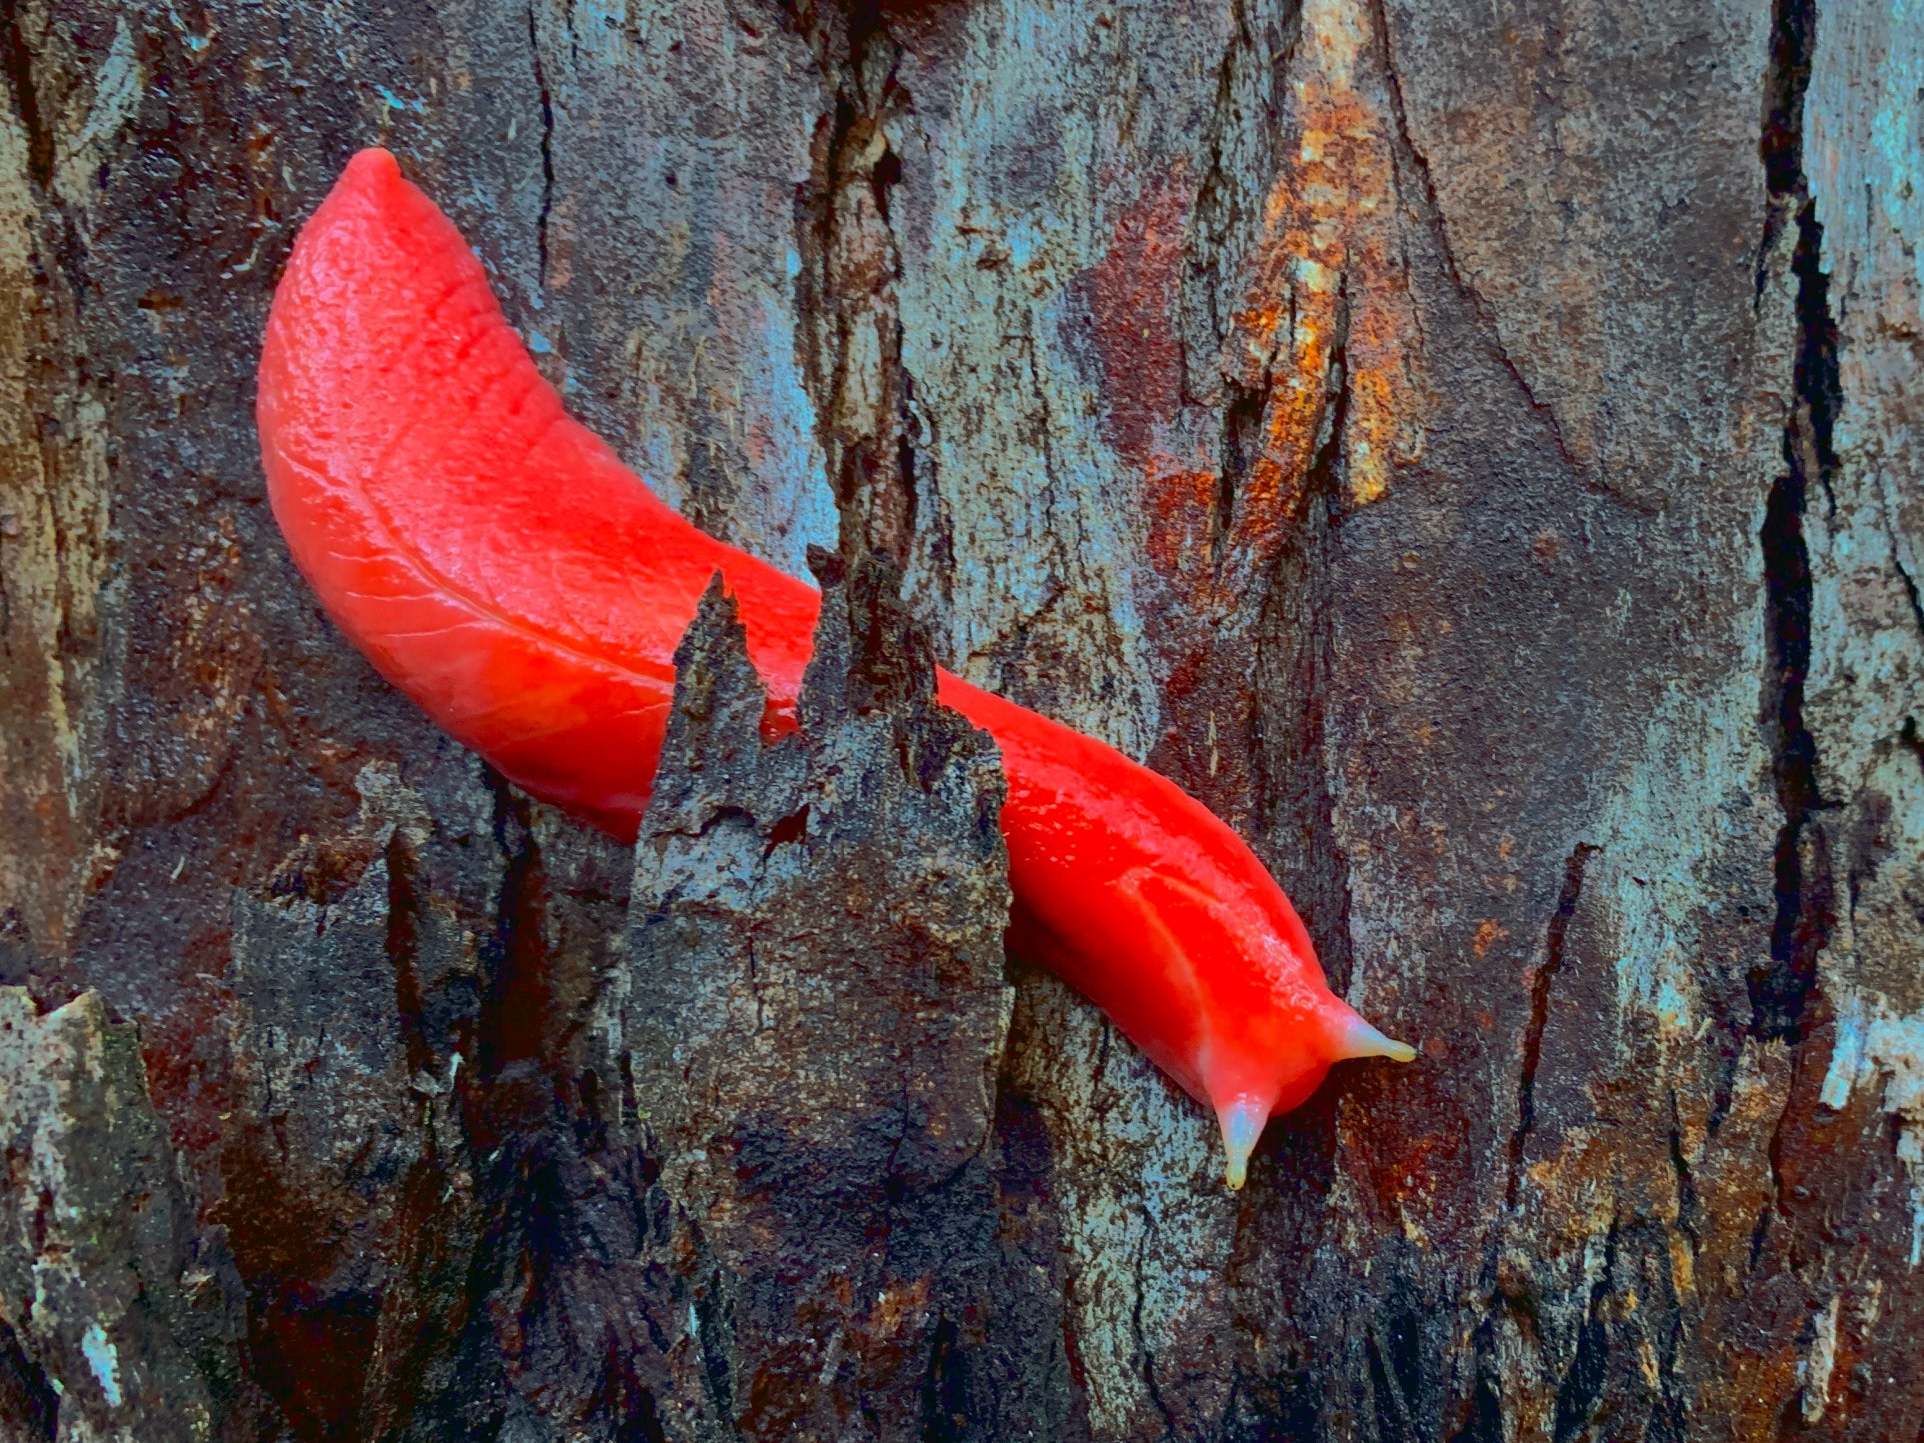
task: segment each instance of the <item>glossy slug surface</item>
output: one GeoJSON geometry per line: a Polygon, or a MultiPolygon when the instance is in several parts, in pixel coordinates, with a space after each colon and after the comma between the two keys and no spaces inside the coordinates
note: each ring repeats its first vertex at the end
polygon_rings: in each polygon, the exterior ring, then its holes
{"type": "MultiPolygon", "coordinates": [[[[299,237],[274,301],[259,370],[258,422],[271,503],[296,561],[333,619],[387,679],[519,785],[630,839],[646,804],[673,694],[673,652],[715,571],[737,599],[752,660],[769,690],[768,731],[790,728],[819,603],[813,588],[699,531],[655,497],[603,442],[569,417],[495,303],[483,268],[452,225],[380,149],[359,153],[299,237]]],[[[997,739],[1009,784],[1002,816],[1016,901],[1012,943],[1080,989],[1223,1124],[1230,1184],[1237,1187],[1266,1118],[1302,1102],[1338,1058],[1414,1055],[1367,1024],[1328,990],[1305,929],[1282,891],[1235,832],[1173,784],[1104,744],[943,673],[938,696],[997,739]]]]}

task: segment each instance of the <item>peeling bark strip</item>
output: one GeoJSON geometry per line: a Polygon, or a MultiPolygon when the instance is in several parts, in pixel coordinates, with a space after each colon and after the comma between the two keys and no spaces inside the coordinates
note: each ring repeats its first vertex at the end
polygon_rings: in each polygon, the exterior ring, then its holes
{"type": "Polygon", "coordinates": [[[641,1124],[654,1144],[668,1216],[668,1266],[686,1292],[689,1316],[672,1320],[664,1414],[683,1432],[701,1420],[754,1437],[911,1437],[923,1424],[925,1383],[940,1351],[982,1346],[996,1256],[990,1146],[995,1068],[1009,1017],[997,916],[1007,916],[1006,860],[995,818],[1003,786],[989,739],[932,704],[932,659],[900,651],[905,627],[882,570],[866,564],[842,586],[827,572],[824,623],[800,708],[801,737],[765,748],[758,734],[765,700],[730,604],[712,589],[677,658],[681,680],[659,780],[641,835],[629,943],[633,969],[613,1009],[641,1124]]]}
{"type": "Polygon", "coordinates": [[[1924,409],[1924,180],[1916,96],[1924,26],[1889,0],[1466,6],[1434,0],[1188,0],[1115,7],[1009,0],[333,5],[18,0],[0,25],[0,1436],[33,1439],[934,1439],[1911,1440],[1924,1428],[1924,765],[1924,409]],[[354,148],[393,146],[452,209],[570,403],[699,523],[792,569],[842,532],[851,559],[803,738],[770,749],[722,609],[688,639],[675,765],[632,857],[516,795],[412,714],[325,626],[292,573],[262,505],[249,411],[262,316],[293,230],[354,148]],[[1015,966],[1006,1041],[994,758],[925,701],[926,654],[868,555],[899,560],[938,659],[1148,757],[1244,829],[1302,906],[1335,981],[1424,1057],[1400,1075],[1341,1077],[1269,1137],[1239,1198],[1215,1185],[1210,1123],[1060,983],[1015,966]]]}

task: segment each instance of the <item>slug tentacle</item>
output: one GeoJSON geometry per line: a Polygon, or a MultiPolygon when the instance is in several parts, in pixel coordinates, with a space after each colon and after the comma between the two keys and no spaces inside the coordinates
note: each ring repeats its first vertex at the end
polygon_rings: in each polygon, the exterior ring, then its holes
{"type": "Polygon", "coordinates": [[[1399,1062],[1412,1062],[1417,1054],[1415,1048],[1407,1043],[1391,1038],[1339,1001],[1342,1012],[1335,1027],[1335,1056],[1337,1060],[1385,1058],[1399,1062]]]}

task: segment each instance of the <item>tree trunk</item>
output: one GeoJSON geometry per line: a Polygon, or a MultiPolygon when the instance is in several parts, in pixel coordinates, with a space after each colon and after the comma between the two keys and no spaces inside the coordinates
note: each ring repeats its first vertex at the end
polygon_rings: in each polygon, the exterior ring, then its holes
{"type": "Polygon", "coordinates": [[[1907,0],[1459,4],[1459,0],[950,0],[946,3],[10,0],[0,32],[0,1136],[0,1436],[27,1439],[1604,1439],[1919,1438],[1924,1430],[1924,433],[1924,19],[1907,0]],[[263,315],[293,236],[355,146],[378,141],[457,219],[569,404],[700,525],[804,575],[809,545],[842,545],[801,737],[764,750],[754,678],[720,603],[692,628],[657,798],[633,855],[508,787],[385,686],[319,615],[265,508],[250,407],[263,315]],[[1083,1000],[1001,952],[1008,897],[992,752],[926,696],[929,655],[1106,739],[1175,778],[1245,834],[1304,911],[1336,991],[1422,1052],[1416,1065],[1350,1064],[1269,1133],[1240,1195],[1222,1190],[1214,1124],[1083,1000]]]}

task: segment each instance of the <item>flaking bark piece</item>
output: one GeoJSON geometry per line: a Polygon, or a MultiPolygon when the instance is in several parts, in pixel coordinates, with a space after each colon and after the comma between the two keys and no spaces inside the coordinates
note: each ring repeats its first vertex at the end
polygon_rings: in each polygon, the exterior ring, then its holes
{"type": "Polygon", "coordinates": [[[996,1249],[988,1154],[996,1074],[1010,1007],[1001,946],[1010,896],[997,817],[1004,781],[990,741],[934,702],[930,656],[880,563],[861,562],[847,573],[831,565],[798,734],[767,745],[759,734],[765,699],[730,599],[711,586],[678,653],[678,685],[654,796],[638,842],[625,997],[611,999],[611,1028],[625,1054],[610,1067],[627,1081],[656,1158],[669,1219],[661,1264],[687,1306],[662,1309],[676,1333],[665,1350],[664,1408],[749,1437],[901,1435],[917,1427],[932,1350],[982,1313],[996,1249]],[[843,1416],[830,1400],[860,1396],[862,1416],[843,1416]]]}

